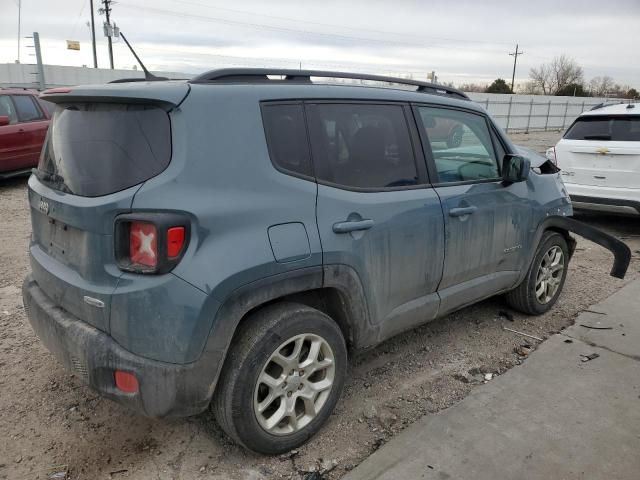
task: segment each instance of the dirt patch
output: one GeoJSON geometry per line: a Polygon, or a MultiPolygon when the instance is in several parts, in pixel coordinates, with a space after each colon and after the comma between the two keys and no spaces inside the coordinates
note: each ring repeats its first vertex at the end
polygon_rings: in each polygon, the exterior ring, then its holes
{"type": "MultiPolygon", "coordinates": [[[[29,269],[26,251],[30,233],[25,179],[0,183],[0,266],[0,372],[0,479],[49,479],[52,474],[66,472],[72,479],[231,479],[304,478],[305,473],[320,468],[328,479],[339,478],[420,416],[440,411],[463,399],[476,385],[526,360],[538,342],[503,330],[503,325],[544,339],[571,324],[579,312],[601,300],[637,276],[640,268],[640,223],[633,219],[592,216],[582,218],[623,238],[636,252],[626,281],[610,278],[611,254],[598,246],[579,240],[563,295],[554,309],[542,317],[528,317],[507,309],[500,299],[492,299],[396,337],[352,360],[344,395],[325,429],[305,446],[292,453],[274,458],[251,454],[231,443],[220,431],[210,413],[187,419],[157,420],[139,417],[92,392],[56,362],[34,335],[26,319],[20,299],[20,283],[29,269]]],[[[558,137],[544,134],[537,151],[553,144],[558,137]]]]}

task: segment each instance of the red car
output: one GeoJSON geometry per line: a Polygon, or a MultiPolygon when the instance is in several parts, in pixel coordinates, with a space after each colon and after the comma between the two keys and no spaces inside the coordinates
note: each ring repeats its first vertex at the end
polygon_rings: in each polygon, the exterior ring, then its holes
{"type": "Polygon", "coordinates": [[[37,166],[42,147],[50,121],[50,113],[45,102],[41,101],[38,97],[38,92],[33,90],[13,88],[0,88],[0,179],[29,172],[32,168],[37,166]]]}

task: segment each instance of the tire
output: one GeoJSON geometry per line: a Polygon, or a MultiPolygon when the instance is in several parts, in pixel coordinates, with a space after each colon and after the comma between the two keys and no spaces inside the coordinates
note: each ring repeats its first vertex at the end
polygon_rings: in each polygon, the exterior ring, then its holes
{"type": "Polygon", "coordinates": [[[556,302],[562,291],[566,278],[569,260],[569,252],[566,240],[559,232],[546,231],[543,235],[535,255],[526,276],[520,285],[506,294],[505,300],[511,307],[521,312],[532,315],[540,315],[551,309],[556,302]],[[558,258],[556,253],[561,252],[562,256],[562,271],[558,270],[548,256],[552,250],[554,259],[558,258]],[[550,292],[548,288],[541,288],[541,279],[540,275],[551,275],[546,285],[555,284],[555,291],[550,292]]]}
{"type": "Polygon", "coordinates": [[[454,127],[447,138],[446,143],[448,148],[456,148],[460,146],[462,142],[463,134],[464,133],[462,127],[458,126],[454,127]]]}
{"type": "Polygon", "coordinates": [[[330,317],[315,309],[296,303],[279,303],[258,310],[242,322],[227,356],[212,403],[212,409],[221,428],[236,442],[253,451],[265,454],[280,454],[302,445],[319,430],[331,414],[341,394],[346,374],[347,352],[344,338],[338,326],[330,317]],[[314,372],[308,363],[310,350],[318,352],[316,365],[330,365],[314,372]],[[277,420],[288,407],[290,415],[277,420]],[[288,365],[296,370],[286,371],[281,365],[288,365]],[[258,411],[262,406],[266,407],[262,413],[258,411]]]}

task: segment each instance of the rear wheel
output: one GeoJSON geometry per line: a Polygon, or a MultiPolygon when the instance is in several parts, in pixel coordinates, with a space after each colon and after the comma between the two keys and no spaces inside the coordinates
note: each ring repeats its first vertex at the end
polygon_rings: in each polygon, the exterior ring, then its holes
{"type": "Polygon", "coordinates": [[[212,405],[219,424],[230,437],[251,450],[267,454],[283,453],[304,443],[319,430],[330,415],[341,393],[346,373],[347,354],[344,339],[338,326],[322,312],[300,304],[282,303],[259,310],[243,322],[231,348],[212,405]]]}
{"type": "Polygon", "coordinates": [[[561,293],[566,277],[569,259],[567,242],[561,234],[553,231],[548,231],[544,233],[534,259],[524,280],[517,288],[506,294],[506,302],[515,309],[527,314],[540,315],[552,308],[561,293]]]}

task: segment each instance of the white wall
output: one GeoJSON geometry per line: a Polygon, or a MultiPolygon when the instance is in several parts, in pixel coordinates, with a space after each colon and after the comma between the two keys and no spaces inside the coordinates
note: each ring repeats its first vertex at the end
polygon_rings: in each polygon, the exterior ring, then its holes
{"type": "MultiPolygon", "coordinates": [[[[52,65],[44,65],[44,74],[47,88],[59,86],[69,86],[87,84],[100,84],[123,78],[144,78],[144,73],[140,70],[122,70],[96,69],[84,67],[76,67],[52,65]]],[[[0,87],[7,87],[12,86],[17,87],[38,88],[37,67],[35,65],[8,63],[10,64],[0,64],[0,87]]],[[[194,75],[175,72],[153,72],[161,76],[172,78],[190,78],[194,75]]]]}

